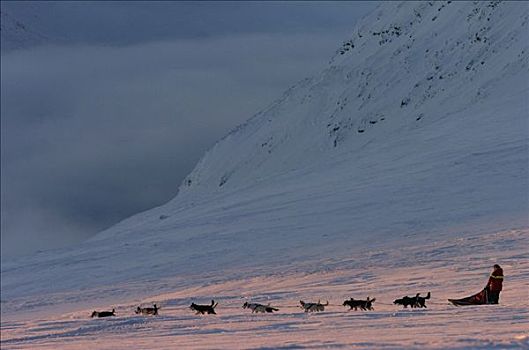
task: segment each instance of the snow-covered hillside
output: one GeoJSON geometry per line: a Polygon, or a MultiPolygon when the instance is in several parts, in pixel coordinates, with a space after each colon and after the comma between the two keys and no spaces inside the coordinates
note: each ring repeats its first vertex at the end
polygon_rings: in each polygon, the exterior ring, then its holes
{"type": "MultiPolygon", "coordinates": [[[[387,293],[386,299],[406,293],[405,284],[415,288],[432,288],[435,296],[446,284],[451,292],[464,293],[451,271],[488,271],[493,261],[509,261],[510,274],[518,276],[511,285],[510,304],[524,303],[521,311],[527,321],[527,301],[523,296],[527,266],[519,263],[528,255],[516,250],[527,243],[529,202],[528,96],[529,92],[529,4],[514,2],[387,2],[365,19],[352,32],[320,75],[306,79],[290,89],[277,101],[222,139],[208,152],[182,184],[178,196],[165,205],[127,219],[75,248],[44,252],[33,257],[9,261],[2,264],[2,316],[42,312],[60,304],[63,310],[77,310],[149,297],[157,293],[180,291],[208,298],[223,294],[221,287],[236,295],[238,289],[229,284],[254,277],[320,273],[349,265],[349,271],[326,283],[330,291],[337,288],[345,298],[342,286],[357,282],[365,293],[387,293]],[[378,284],[354,280],[354,276],[373,273],[378,284]],[[393,284],[387,282],[393,265],[402,277],[393,284]],[[423,249],[427,244],[440,245],[439,249],[423,249]],[[424,276],[420,283],[413,279],[414,275],[424,276]],[[480,237],[492,244],[480,245],[480,237]],[[376,272],[377,266],[384,266],[384,272],[376,272]],[[219,288],[207,288],[214,282],[219,288]]],[[[317,297],[312,286],[325,298],[325,289],[317,289],[319,278],[309,278],[311,285],[302,284],[306,295],[317,297]]],[[[409,342],[387,343],[393,346],[428,346],[409,342]]],[[[272,296],[286,301],[278,286],[272,296]]],[[[510,319],[520,309],[506,311],[505,321],[510,319]]],[[[389,325],[371,320],[380,331],[389,325]]],[[[465,280],[465,289],[476,284],[465,280]]]]}
{"type": "MultiPolygon", "coordinates": [[[[210,151],[182,186],[184,197],[189,191],[193,197],[198,193],[224,192],[257,183],[258,181],[341,157],[345,152],[352,163],[376,147],[387,147],[394,139],[398,139],[400,152],[407,157],[426,148],[424,130],[436,129],[439,136],[458,138],[452,125],[443,125],[445,119],[459,119],[461,132],[470,132],[464,123],[471,118],[477,118],[484,122],[481,111],[505,103],[519,107],[526,108],[528,48],[527,39],[527,7],[519,4],[488,3],[464,4],[425,2],[420,4],[409,2],[386,5],[365,19],[338,51],[328,68],[319,76],[307,79],[291,89],[277,102],[232,133],[210,151]],[[457,118],[456,114],[469,115],[457,118]],[[401,146],[401,140],[409,143],[401,146]]],[[[503,118],[494,111],[494,118],[514,123],[518,120],[525,122],[524,113],[503,118]]],[[[377,163],[381,155],[374,152],[368,155],[377,163]]]]}

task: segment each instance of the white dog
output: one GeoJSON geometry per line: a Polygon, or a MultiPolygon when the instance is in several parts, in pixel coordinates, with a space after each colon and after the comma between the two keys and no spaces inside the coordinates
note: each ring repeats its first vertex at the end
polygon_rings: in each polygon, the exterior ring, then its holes
{"type": "Polygon", "coordinates": [[[271,313],[274,311],[279,311],[279,309],[272,307],[268,304],[269,305],[264,305],[256,303],[250,303],[246,302],[242,305],[245,310],[247,308],[252,310],[252,313],[260,313],[258,312],[265,313],[271,313]]]}

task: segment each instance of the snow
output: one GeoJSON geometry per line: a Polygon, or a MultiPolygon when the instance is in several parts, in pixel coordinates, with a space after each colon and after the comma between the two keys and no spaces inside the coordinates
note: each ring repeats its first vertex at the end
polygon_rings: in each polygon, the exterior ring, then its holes
{"type": "MultiPolygon", "coordinates": [[[[165,289],[154,283],[147,298],[115,299],[115,303],[99,303],[98,309],[116,308],[117,317],[110,319],[89,319],[93,308],[82,308],[72,312],[22,320],[2,320],[2,347],[6,349],[54,349],[111,348],[115,349],[142,348],[173,349],[177,346],[181,348],[211,349],[234,348],[262,349],[349,348],[365,349],[426,348],[490,349],[527,348],[529,344],[529,300],[526,287],[529,276],[529,261],[526,248],[529,243],[529,230],[510,230],[456,239],[443,240],[416,245],[384,249],[366,250],[347,260],[329,259],[318,265],[290,266],[277,271],[264,270],[258,275],[246,275],[246,271],[231,271],[232,277],[218,276],[214,279],[200,276],[188,276],[195,281],[163,281],[171,286],[172,291],[157,294],[156,290],[165,289]],[[465,296],[480,289],[486,282],[491,263],[501,260],[507,277],[499,306],[456,307],[447,303],[447,298],[465,296]],[[432,298],[427,301],[427,309],[403,309],[392,304],[394,299],[420,292],[424,294],[432,291],[432,298]],[[374,311],[349,311],[340,304],[349,297],[362,298],[375,297],[374,311]],[[253,314],[241,306],[248,300],[274,305],[280,309],[276,314],[253,314]],[[213,297],[218,304],[217,315],[196,316],[188,307],[193,302],[208,304],[213,297]],[[329,300],[330,304],[323,313],[306,314],[298,306],[300,298],[306,301],[329,300]],[[135,306],[153,304],[161,305],[160,317],[134,315],[135,306]]],[[[71,291],[70,296],[78,297],[77,291],[71,291]]]]}
{"type": "Polygon", "coordinates": [[[385,3],[353,29],[348,51],[341,47],[321,75],[308,78],[287,91],[284,96],[215,144],[183,183],[177,197],[165,205],[131,217],[73,249],[61,249],[2,262],[2,348],[176,348],[251,348],[255,349],[300,348],[529,348],[529,253],[529,170],[528,128],[529,60],[529,4],[512,2],[407,2],[385,3]],[[507,277],[499,306],[456,308],[445,299],[467,296],[482,289],[494,262],[503,266],[507,277]],[[432,291],[428,310],[401,310],[391,303],[395,298],[432,291]],[[347,311],[340,303],[351,297],[361,298],[376,297],[374,312],[347,311]],[[275,315],[253,315],[240,308],[245,300],[271,304],[281,309],[275,315]],[[219,302],[218,316],[195,316],[188,308],[191,302],[209,303],[212,298],[219,302]],[[323,313],[307,315],[297,306],[300,301],[329,300],[331,304],[323,313]],[[133,314],[136,305],[161,304],[160,317],[140,317],[133,314]],[[114,308],[119,316],[113,319],[89,319],[90,311],[114,308]]]}

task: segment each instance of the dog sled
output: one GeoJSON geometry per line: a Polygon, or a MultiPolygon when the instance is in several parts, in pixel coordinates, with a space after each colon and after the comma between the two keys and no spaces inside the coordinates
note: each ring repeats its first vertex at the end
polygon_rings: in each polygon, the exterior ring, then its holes
{"type": "Polygon", "coordinates": [[[483,290],[471,296],[459,299],[449,299],[447,300],[456,306],[480,305],[489,304],[488,291],[487,287],[483,289],[483,290]]]}

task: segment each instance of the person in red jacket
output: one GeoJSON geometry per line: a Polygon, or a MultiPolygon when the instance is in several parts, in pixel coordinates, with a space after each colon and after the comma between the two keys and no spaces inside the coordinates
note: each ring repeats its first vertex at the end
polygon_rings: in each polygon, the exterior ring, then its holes
{"type": "Polygon", "coordinates": [[[493,272],[491,274],[486,287],[488,291],[488,300],[490,304],[499,304],[499,296],[502,289],[503,279],[504,277],[502,268],[497,264],[495,264],[493,272]]]}

